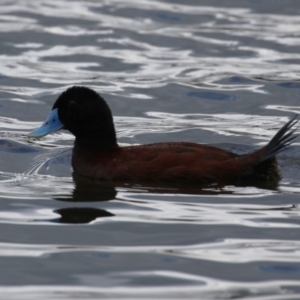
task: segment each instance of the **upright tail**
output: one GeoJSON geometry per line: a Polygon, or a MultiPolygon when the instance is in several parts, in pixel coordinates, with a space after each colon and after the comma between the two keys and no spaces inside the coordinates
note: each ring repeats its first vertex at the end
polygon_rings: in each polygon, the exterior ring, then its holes
{"type": "Polygon", "coordinates": [[[299,135],[295,134],[296,129],[292,129],[298,122],[297,117],[298,119],[298,114],[296,114],[281,128],[266,146],[261,149],[262,151],[263,149],[262,154],[260,157],[260,162],[262,162],[268,160],[268,159],[273,157],[282,151],[288,146],[292,143],[292,141],[299,135]]]}
{"type": "Polygon", "coordinates": [[[227,177],[225,179],[237,180],[238,184],[259,184],[259,185],[267,183],[268,187],[276,188],[280,179],[281,179],[280,172],[275,157],[276,155],[287,148],[297,136],[293,127],[297,124],[298,115],[295,115],[279,130],[267,145],[251,153],[248,153],[229,160],[224,163],[223,168],[224,170],[228,170],[228,172],[223,172],[227,177]]]}

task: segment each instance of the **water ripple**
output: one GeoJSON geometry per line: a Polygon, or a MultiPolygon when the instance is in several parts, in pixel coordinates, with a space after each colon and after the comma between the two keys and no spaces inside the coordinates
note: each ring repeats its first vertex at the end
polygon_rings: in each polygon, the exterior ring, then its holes
{"type": "Polygon", "coordinates": [[[137,246],[132,247],[120,246],[111,247],[109,246],[101,246],[87,245],[83,246],[66,244],[67,245],[40,245],[4,243],[0,243],[0,256],[19,257],[39,257],[51,254],[75,252],[116,253],[122,253],[141,254],[145,253],[166,254],[170,256],[185,257],[193,259],[217,261],[218,262],[226,262],[232,264],[240,264],[259,261],[268,262],[288,262],[292,263],[300,258],[300,243],[297,241],[267,240],[235,239],[226,239],[220,242],[203,243],[195,245],[175,246],[177,245],[137,246]]]}
{"type": "MultiPolygon", "coordinates": [[[[265,44],[264,48],[253,45],[248,46],[240,40],[242,36],[249,39],[294,46],[299,45],[298,30],[299,17],[288,15],[257,14],[248,9],[221,7],[193,6],[152,1],[138,2],[139,13],[152,12],[145,17],[133,18],[119,15],[126,9],[136,9],[137,5],[136,1],[115,1],[96,3],[92,1],[73,1],[71,6],[66,7],[58,1],[44,1],[29,4],[18,1],[18,5],[6,4],[0,8],[2,15],[0,19],[1,31],[8,32],[27,30],[56,36],[77,37],[100,36],[97,40],[98,45],[69,46],[64,43],[53,46],[36,42],[22,44],[18,43],[13,46],[24,51],[16,55],[0,54],[1,73],[6,76],[28,78],[47,83],[71,84],[79,81],[83,82],[98,78],[97,81],[113,81],[117,86],[113,87],[114,92],[129,86],[144,88],[145,84],[149,87],[155,87],[172,82],[186,84],[201,88],[197,83],[206,84],[215,83],[230,74],[237,74],[253,78],[276,79],[298,78],[300,73],[299,64],[286,65],[285,60],[299,60],[300,54],[273,50],[272,44],[265,44]],[[142,35],[151,40],[153,36],[170,39],[187,40],[187,45],[197,42],[227,49],[226,57],[222,57],[219,50],[202,57],[191,51],[189,47],[159,46],[140,38],[142,35]],[[87,57],[110,58],[121,64],[128,65],[125,72],[119,71],[110,72],[101,68],[101,62],[93,60],[82,62],[76,61],[76,55],[83,55],[87,57]],[[158,11],[176,15],[180,18],[197,16],[183,26],[180,22],[173,22],[171,27],[167,18],[158,18],[158,11]],[[54,15],[62,20],[60,26],[46,26],[40,21],[41,16],[50,17],[54,15]],[[115,38],[116,31],[136,32],[139,36],[130,34],[130,38],[115,38]],[[78,18],[90,23],[80,26],[71,23],[78,18]],[[210,20],[201,21],[201,16],[210,16],[210,20]],[[213,37],[211,33],[219,33],[219,37],[213,37]],[[62,62],[58,57],[67,58],[62,62]],[[111,11],[104,14],[102,10],[111,11]]],[[[112,87],[103,87],[103,91],[109,91],[112,87]]],[[[227,89],[224,84],[220,89],[227,89]]],[[[236,85],[235,90],[242,88],[236,85]]]]}
{"type": "MultiPolygon", "coordinates": [[[[75,286],[48,285],[34,286],[0,287],[1,294],[8,299],[19,299],[20,293],[23,299],[51,299],[59,297],[59,299],[74,299],[74,297],[82,299],[142,299],[156,299],[159,297],[165,299],[182,299],[188,295],[190,299],[199,299],[199,295],[208,299],[230,299],[246,297],[250,300],[295,300],[299,299],[300,293],[295,293],[290,289],[299,286],[299,281],[271,281],[263,284],[254,282],[247,282],[242,284],[234,283],[227,281],[216,281],[210,278],[189,276],[185,274],[159,271],[159,272],[146,274],[137,272],[133,274],[137,277],[145,278],[145,276],[152,277],[172,277],[181,279],[186,281],[190,279],[194,283],[190,285],[168,286],[158,286],[150,288],[146,286],[136,287],[127,287],[120,285],[115,285],[113,290],[111,287],[75,286]]],[[[118,282],[125,281],[124,274],[112,274],[110,280],[118,282]]],[[[89,278],[90,282],[94,278],[89,278]]]]}

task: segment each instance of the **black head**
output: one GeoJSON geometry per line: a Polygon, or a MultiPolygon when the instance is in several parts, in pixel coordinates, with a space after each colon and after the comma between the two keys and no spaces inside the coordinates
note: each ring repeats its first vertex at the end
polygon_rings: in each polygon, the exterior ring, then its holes
{"type": "Polygon", "coordinates": [[[111,111],[105,100],[100,95],[90,88],[79,86],[74,86],[69,88],[60,95],[54,104],[52,110],[57,109],[58,117],[63,125],[63,128],[69,130],[76,138],[75,143],[86,148],[93,149],[106,152],[115,149],[117,146],[116,134],[111,111]]]}

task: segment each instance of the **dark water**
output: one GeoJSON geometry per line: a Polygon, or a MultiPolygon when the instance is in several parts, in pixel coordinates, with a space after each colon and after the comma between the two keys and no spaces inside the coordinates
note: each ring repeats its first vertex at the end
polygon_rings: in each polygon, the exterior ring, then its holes
{"type": "Polygon", "coordinates": [[[59,132],[39,140],[29,140],[25,135],[45,118],[59,94],[71,85],[86,85],[100,92],[107,100],[113,111],[120,143],[126,145],[166,141],[190,141],[213,144],[241,153],[265,144],[292,115],[300,111],[300,1],[195,1],[112,0],[108,1],[33,1],[1,1],[0,12],[0,223],[0,299],[238,299],[281,300],[300,299],[300,222],[298,206],[300,202],[300,139],[279,157],[283,178],[277,190],[253,186],[198,189],[143,186],[136,184],[96,182],[73,175],[70,162],[73,137],[67,132],[59,132]]]}

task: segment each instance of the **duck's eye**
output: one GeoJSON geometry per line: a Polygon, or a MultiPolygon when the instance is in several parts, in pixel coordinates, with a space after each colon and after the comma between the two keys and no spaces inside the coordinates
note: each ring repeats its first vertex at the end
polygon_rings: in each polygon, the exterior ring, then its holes
{"type": "Polygon", "coordinates": [[[73,99],[71,102],[70,100],[70,105],[75,105],[76,103],[73,99]]]}

